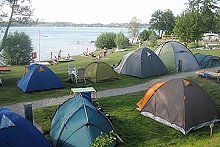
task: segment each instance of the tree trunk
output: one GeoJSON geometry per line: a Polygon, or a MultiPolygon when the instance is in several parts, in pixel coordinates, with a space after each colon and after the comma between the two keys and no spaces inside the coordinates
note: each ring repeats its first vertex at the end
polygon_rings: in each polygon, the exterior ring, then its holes
{"type": "Polygon", "coordinates": [[[6,28],[3,38],[0,49],[0,53],[2,51],[5,45],[7,36],[8,36],[8,32],[11,25],[14,12],[14,10],[17,0],[14,0],[11,8],[11,14],[6,28]]]}
{"type": "Polygon", "coordinates": [[[158,38],[162,39],[163,33],[164,31],[163,30],[159,30],[158,38]]]}
{"type": "Polygon", "coordinates": [[[159,32],[158,36],[160,37],[161,31],[160,29],[159,32]]]}

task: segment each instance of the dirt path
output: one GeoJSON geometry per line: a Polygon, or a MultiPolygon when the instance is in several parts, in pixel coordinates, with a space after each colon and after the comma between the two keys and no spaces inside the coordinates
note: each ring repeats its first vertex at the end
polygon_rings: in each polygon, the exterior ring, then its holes
{"type": "MultiPolygon", "coordinates": [[[[165,76],[163,76],[157,79],[154,79],[146,83],[123,88],[119,88],[106,90],[102,91],[97,91],[97,98],[109,97],[114,96],[137,92],[146,90],[147,88],[156,82],[168,81],[169,80],[179,78],[184,78],[195,75],[195,71],[191,71],[193,72],[185,72],[177,74],[165,76]]],[[[56,105],[58,105],[62,103],[71,97],[71,96],[67,95],[69,96],[62,96],[64,97],[46,99],[42,100],[34,101],[30,102],[32,103],[33,109],[46,107],[56,105]]],[[[24,116],[24,104],[26,103],[18,103],[13,105],[5,106],[5,107],[23,116],[24,116]]],[[[220,68],[212,68],[207,70],[214,71],[215,71],[219,69],[220,68]]]]}

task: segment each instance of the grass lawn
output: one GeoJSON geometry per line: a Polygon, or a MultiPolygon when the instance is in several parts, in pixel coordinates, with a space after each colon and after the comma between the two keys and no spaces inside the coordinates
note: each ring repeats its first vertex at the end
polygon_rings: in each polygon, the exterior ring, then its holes
{"type": "Polygon", "coordinates": [[[219,56],[220,58],[220,49],[210,50],[193,50],[195,49],[191,50],[193,54],[199,53],[212,55],[217,56],[219,56]]]}
{"type": "MultiPolygon", "coordinates": [[[[94,60],[90,57],[85,57],[78,55],[80,56],[74,56],[75,61],[74,61],[67,63],[62,63],[48,67],[54,71],[55,73],[61,80],[64,84],[65,88],[61,89],[58,89],[43,91],[27,93],[23,93],[17,86],[16,84],[19,79],[23,76],[25,70],[25,66],[12,66],[10,67],[11,71],[9,72],[0,72],[0,77],[5,85],[1,86],[0,87],[0,106],[2,106],[16,103],[20,102],[24,102],[37,100],[49,98],[54,98],[62,96],[67,95],[70,93],[70,88],[77,87],[84,87],[91,86],[95,87],[96,90],[103,90],[130,86],[146,82],[153,78],[142,79],[123,75],[119,75],[119,79],[118,80],[110,81],[99,83],[95,83],[95,84],[88,81],[88,83],[86,84],[79,84],[77,85],[73,83],[70,83],[64,82],[68,77],[67,69],[68,65],[69,64],[73,64],[78,68],[87,66],[90,63],[97,60],[94,60]]],[[[128,51],[115,53],[113,50],[110,50],[111,53],[107,55],[107,59],[102,59],[101,61],[105,62],[112,66],[114,64],[118,65],[117,64],[122,57],[129,52],[137,48],[137,46],[132,46],[128,51]]],[[[97,51],[96,54],[97,54],[101,51],[97,51]]]]}
{"type": "MultiPolygon", "coordinates": [[[[123,75],[119,75],[119,79],[114,81],[110,81],[101,83],[97,83],[95,84],[88,81],[88,83],[86,84],[78,84],[78,85],[71,83],[64,82],[68,77],[67,68],[68,64],[73,64],[78,68],[87,66],[90,63],[94,61],[91,57],[85,57],[78,55],[80,56],[74,56],[75,61],[74,61],[67,63],[62,63],[52,66],[47,66],[51,69],[55,72],[55,73],[61,80],[64,84],[65,88],[61,89],[56,89],[52,90],[35,92],[27,93],[23,93],[16,85],[17,81],[23,76],[25,70],[24,66],[12,66],[10,67],[11,71],[9,72],[0,72],[0,77],[2,80],[4,84],[4,86],[0,86],[0,106],[3,106],[20,102],[24,102],[37,100],[49,98],[54,98],[66,95],[68,95],[70,91],[70,88],[77,87],[82,87],[91,86],[95,87],[96,90],[104,90],[108,89],[126,87],[146,82],[152,79],[153,78],[142,79],[123,75]]],[[[133,50],[139,47],[137,46],[133,46],[130,48],[128,48],[128,51],[115,53],[113,50],[110,50],[110,54],[108,54],[106,59],[102,59],[101,61],[103,61],[107,63],[112,66],[114,63],[115,65],[122,59],[123,55],[124,55],[133,50]]],[[[193,54],[198,52],[206,54],[210,54],[220,56],[220,51],[218,50],[192,50],[193,54]]],[[[158,47],[156,46],[152,47],[148,47],[153,50],[154,50],[158,47]]],[[[100,51],[96,51],[95,54],[99,54],[100,51]]]]}
{"type": "MultiPolygon", "coordinates": [[[[100,105],[104,108],[105,112],[108,112],[111,116],[114,127],[119,136],[123,139],[124,143],[119,146],[132,146],[130,147],[137,146],[180,146],[189,147],[194,146],[198,147],[203,146],[218,146],[220,143],[220,124],[216,123],[214,128],[214,132],[212,140],[209,139],[210,131],[209,127],[205,127],[195,131],[191,132],[185,136],[181,132],[174,130],[174,129],[162,124],[155,121],[140,114],[135,105],[143,96],[145,92],[140,92],[136,93],[126,95],[104,98],[99,100],[100,105]]],[[[200,85],[210,96],[213,100],[219,111],[220,109],[220,88],[218,83],[214,80],[199,78],[189,78],[196,83],[200,85]]],[[[34,110],[34,117],[35,121],[41,126],[46,136],[49,138],[50,123],[51,123],[50,119],[52,116],[56,106],[40,109],[34,110]]]]}

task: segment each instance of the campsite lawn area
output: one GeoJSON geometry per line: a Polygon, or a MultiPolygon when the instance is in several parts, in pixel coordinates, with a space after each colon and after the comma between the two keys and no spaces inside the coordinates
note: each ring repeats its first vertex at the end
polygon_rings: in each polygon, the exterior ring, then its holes
{"type": "MultiPolygon", "coordinates": [[[[0,106],[3,106],[21,102],[33,101],[42,99],[51,98],[55,98],[70,94],[70,88],[79,87],[85,87],[92,86],[98,91],[102,90],[132,86],[133,85],[144,83],[152,79],[157,77],[142,79],[129,76],[121,75],[118,76],[118,80],[110,81],[99,83],[92,83],[87,80],[87,84],[77,84],[65,82],[68,77],[67,69],[68,64],[74,64],[77,68],[85,67],[90,63],[98,60],[93,60],[91,56],[89,57],[79,55],[72,57],[76,60],[71,62],[65,63],[61,63],[51,66],[47,66],[53,70],[55,74],[59,77],[64,84],[65,88],[59,89],[27,93],[22,92],[17,86],[18,81],[24,74],[25,70],[25,66],[10,66],[11,72],[0,72],[0,77],[3,82],[3,86],[0,86],[0,106]]],[[[111,67],[114,63],[116,65],[122,58],[122,56],[135,49],[139,46],[133,46],[129,48],[128,47],[128,51],[122,52],[114,52],[114,50],[109,50],[109,53],[105,59],[99,60],[108,63],[111,67]]],[[[202,53],[215,55],[220,56],[219,50],[192,50],[193,54],[198,52],[202,53]]],[[[155,50],[157,46],[149,47],[150,49],[155,50]]],[[[98,55],[102,50],[97,50],[99,51],[93,52],[98,55]]]]}
{"type": "Polygon", "coordinates": [[[219,49],[211,50],[199,50],[191,49],[192,53],[195,54],[197,53],[206,54],[217,56],[219,56],[220,58],[220,50],[219,49]]]}
{"type": "MultiPolygon", "coordinates": [[[[103,107],[104,111],[111,115],[113,125],[118,135],[123,139],[124,143],[123,143],[118,146],[132,146],[130,147],[137,146],[181,146],[188,147],[194,146],[198,147],[203,146],[218,146],[220,143],[220,124],[218,123],[215,124],[214,131],[212,139],[209,138],[210,132],[209,127],[205,127],[195,131],[191,132],[185,136],[181,132],[174,130],[174,129],[162,124],[140,114],[138,110],[136,110],[136,104],[143,96],[145,92],[134,93],[121,96],[110,97],[104,98],[99,99],[99,104],[103,107]]],[[[216,105],[218,110],[220,110],[220,90],[219,83],[215,80],[207,79],[198,77],[194,78],[190,77],[189,79],[193,81],[202,87],[210,96],[213,100],[216,105]]],[[[49,135],[51,118],[56,107],[57,106],[39,109],[34,110],[34,116],[35,122],[39,124],[42,128],[46,137],[49,138],[49,135]]]]}
{"type": "MultiPolygon", "coordinates": [[[[70,62],[66,63],[60,63],[56,65],[51,66],[47,66],[53,70],[56,75],[60,78],[65,87],[65,88],[60,89],[56,89],[44,91],[33,92],[29,93],[25,93],[18,88],[17,85],[18,80],[24,75],[25,71],[25,66],[10,66],[11,71],[7,72],[0,72],[0,78],[1,78],[3,82],[3,86],[0,86],[0,106],[3,106],[20,102],[34,101],[37,100],[49,98],[55,98],[66,95],[69,95],[70,91],[70,88],[79,87],[85,87],[92,86],[97,90],[103,90],[115,88],[126,87],[146,82],[152,79],[153,78],[142,79],[129,76],[122,75],[118,75],[118,80],[102,82],[103,83],[93,83],[87,80],[87,84],[77,84],[65,82],[66,79],[68,79],[68,68],[67,70],[68,64],[73,64],[78,68],[82,67],[86,67],[88,64],[98,60],[93,60],[92,57],[88,57],[82,56],[78,55],[80,56],[74,56],[75,61],[70,62]]],[[[129,47],[128,51],[122,52],[114,52],[112,49],[105,59],[104,59],[99,60],[108,63],[111,67],[113,64],[117,65],[118,61],[122,59],[123,55],[124,55],[133,50],[137,48],[137,46],[134,46],[130,48],[129,47]]],[[[99,50],[95,52],[97,54],[101,51],[99,50]]]]}

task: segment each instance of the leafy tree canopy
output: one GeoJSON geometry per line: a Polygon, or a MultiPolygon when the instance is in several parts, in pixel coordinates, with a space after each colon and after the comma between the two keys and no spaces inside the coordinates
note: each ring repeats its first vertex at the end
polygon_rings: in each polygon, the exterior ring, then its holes
{"type": "Polygon", "coordinates": [[[181,16],[177,17],[176,24],[174,30],[175,35],[182,41],[185,42],[186,46],[189,42],[193,42],[196,41],[197,43],[200,38],[201,40],[202,35],[204,32],[203,21],[202,16],[198,11],[192,12],[187,11],[183,13],[182,12],[181,16]]]}
{"type": "Polygon", "coordinates": [[[168,9],[168,10],[163,11],[159,10],[156,11],[152,14],[150,22],[150,28],[157,30],[158,30],[159,33],[159,37],[163,37],[162,36],[164,32],[168,34],[171,34],[173,31],[173,29],[175,25],[175,17],[172,11],[168,9]]]}
{"type": "Polygon", "coordinates": [[[31,8],[31,0],[0,0],[0,22],[7,22],[7,26],[4,33],[3,39],[1,44],[0,51],[4,48],[5,43],[8,33],[8,31],[10,27],[13,22],[25,23],[29,23],[32,22],[31,15],[32,17],[33,11],[31,8]]]}
{"type": "Polygon", "coordinates": [[[220,0],[188,0],[188,6],[189,10],[193,11],[195,10],[201,12],[206,8],[204,7],[208,7],[210,10],[215,11],[218,7],[217,2],[220,0]]]}
{"type": "Polygon", "coordinates": [[[115,40],[114,40],[117,47],[118,48],[124,49],[128,47],[129,47],[129,39],[126,37],[125,36],[121,31],[118,35],[117,33],[115,40]]]}
{"type": "Polygon", "coordinates": [[[139,34],[139,40],[140,38],[141,42],[148,40],[150,35],[150,32],[145,29],[139,34]]]}
{"type": "Polygon", "coordinates": [[[137,19],[137,17],[133,17],[131,21],[129,22],[128,27],[128,32],[130,35],[130,36],[132,39],[131,43],[134,43],[134,40],[137,39],[137,38],[139,34],[140,24],[140,20],[137,19]]]}
{"type": "Polygon", "coordinates": [[[151,46],[156,46],[157,45],[157,41],[158,37],[155,31],[151,31],[151,33],[149,37],[149,42],[151,46]]]}
{"type": "Polygon", "coordinates": [[[105,32],[98,36],[95,42],[95,46],[98,48],[104,49],[105,48],[112,48],[116,47],[116,45],[114,41],[116,36],[116,34],[111,32],[105,32]]]}
{"type": "Polygon", "coordinates": [[[6,40],[5,45],[3,51],[3,55],[5,56],[7,63],[13,65],[26,65],[30,63],[31,59],[31,53],[33,49],[32,47],[32,43],[30,37],[23,32],[16,32],[12,34],[9,34],[6,40]]]}
{"type": "Polygon", "coordinates": [[[193,12],[199,12],[203,17],[203,24],[204,28],[203,28],[205,33],[210,32],[216,32],[216,33],[220,31],[219,21],[220,17],[217,12],[218,8],[219,8],[216,2],[220,0],[189,0],[188,5],[188,11],[193,12]]]}

